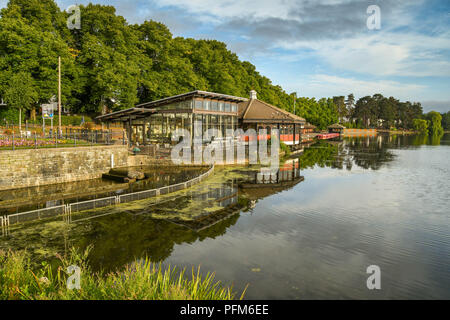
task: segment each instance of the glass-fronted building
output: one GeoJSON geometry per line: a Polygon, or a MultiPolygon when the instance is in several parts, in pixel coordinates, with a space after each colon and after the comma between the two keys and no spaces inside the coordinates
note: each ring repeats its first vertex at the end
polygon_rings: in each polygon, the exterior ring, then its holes
{"type": "Polygon", "coordinates": [[[207,142],[213,139],[213,136],[206,136],[209,129],[217,129],[224,137],[229,129],[234,132],[237,128],[248,129],[267,129],[268,136],[275,127],[280,131],[280,138],[288,144],[300,144],[300,129],[305,125],[305,120],[286,111],[275,107],[257,99],[255,90],[250,93],[250,99],[222,94],[202,91],[191,92],[167,98],[138,105],[134,108],[123,110],[100,116],[97,119],[103,122],[123,122],[129,144],[147,145],[152,144],[173,144],[172,135],[177,129],[185,129],[191,135],[191,142],[194,137],[201,137],[203,142],[207,142]]]}
{"type": "Polygon", "coordinates": [[[147,144],[170,144],[173,132],[177,129],[184,129],[188,131],[192,138],[195,133],[202,135],[209,129],[219,129],[224,135],[227,129],[235,130],[238,125],[238,104],[248,99],[221,94],[200,91],[196,91],[138,105],[133,108],[112,113],[98,117],[101,122],[123,122],[129,139],[132,143],[147,144]]]}

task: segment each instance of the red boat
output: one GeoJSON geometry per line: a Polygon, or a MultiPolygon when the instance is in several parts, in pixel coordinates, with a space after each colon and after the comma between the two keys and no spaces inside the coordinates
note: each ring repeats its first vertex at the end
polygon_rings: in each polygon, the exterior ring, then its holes
{"type": "Polygon", "coordinates": [[[324,140],[336,138],[341,136],[340,135],[339,133],[323,133],[325,134],[321,134],[317,135],[317,138],[320,140],[324,140]]]}

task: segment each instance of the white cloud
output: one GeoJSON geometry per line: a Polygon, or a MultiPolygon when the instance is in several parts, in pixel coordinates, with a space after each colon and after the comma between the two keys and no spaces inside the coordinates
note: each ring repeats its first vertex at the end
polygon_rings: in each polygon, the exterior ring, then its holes
{"type": "Polygon", "coordinates": [[[297,6],[299,1],[291,0],[252,0],[240,1],[206,0],[157,0],[156,2],[161,6],[174,6],[181,7],[193,13],[213,16],[220,19],[227,18],[231,18],[249,16],[256,18],[278,17],[277,18],[287,19],[292,8],[297,6]]]}
{"type": "Polygon", "coordinates": [[[350,71],[358,73],[380,76],[441,76],[446,77],[450,75],[450,63],[448,59],[448,52],[450,48],[450,38],[448,32],[439,36],[431,36],[412,34],[380,33],[372,36],[360,36],[349,39],[314,41],[282,42],[278,43],[279,47],[290,50],[297,50],[304,49],[313,50],[320,58],[331,66],[339,70],[350,71]]]}

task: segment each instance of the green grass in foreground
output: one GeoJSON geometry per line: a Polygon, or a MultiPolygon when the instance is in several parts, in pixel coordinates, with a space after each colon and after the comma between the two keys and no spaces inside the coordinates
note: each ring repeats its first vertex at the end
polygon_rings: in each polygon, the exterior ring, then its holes
{"type": "MultiPolygon", "coordinates": [[[[200,269],[192,270],[191,279],[188,280],[184,270],[177,272],[176,268],[169,267],[163,271],[161,264],[153,264],[147,259],[141,262],[136,262],[120,271],[106,274],[101,273],[92,273],[86,261],[90,248],[81,254],[73,248],[67,258],[59,257],[61,264],[56,271],[52,271],[50,265],[43,263],[41,269],[37,271],[32,271],[30,261],[24,252],[0,251],[0,300],[14,299],[31,300],[123,300],[127,299],[148,300],[231,300],[236,296],[230,287],[223,287],[220,282],[214,282],[214,274],[208,273],[203,279],[200,273],[200,269]],[[81,268],[80,289],[67,289],[67,280],[69,276],[66,272],[69,265],[75,265],[81,268]]],[[[245,293],[245,289],[240,298],[242,299],[245,293]]]]}

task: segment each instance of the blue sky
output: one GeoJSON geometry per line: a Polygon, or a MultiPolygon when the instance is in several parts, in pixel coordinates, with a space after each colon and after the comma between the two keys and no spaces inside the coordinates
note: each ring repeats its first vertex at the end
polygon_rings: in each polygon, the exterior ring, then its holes
{"type": "MultiPolygon", "coordinates": [[[[353,93],[358,97],[379,93],[405,100],[422,102],[425,110],[450,111],[450,1],[446,0],[242,0],[129,0],[125,1],[115,0],[56,0],[62,10],[73,4],[86,4],[90,2],[113,5],[131,24],[151,19],[167,24],[174,35],[202,39],[216,39],[227,43],[229,49],[237,53],[241,59],[249,61],[255,65],[258,71],[289,92],[297,91],[299,96],[324,97],[353,93]],[[368,30],[366,23],[368,16],[367,11],[368,5],[378,5],[381,10],[381,30],[368,30]]],[[[0,0],[0,6],[5,6],[7,0],[0,0]]]]}

